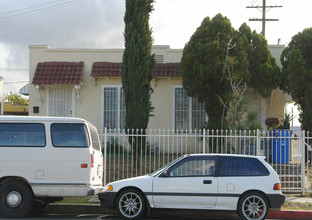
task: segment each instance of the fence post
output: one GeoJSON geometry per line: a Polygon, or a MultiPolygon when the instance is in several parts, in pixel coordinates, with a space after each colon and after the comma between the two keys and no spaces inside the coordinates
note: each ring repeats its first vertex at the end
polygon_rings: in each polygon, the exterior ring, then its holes
{"type": "Polygon", "coordinates": [[[304,197],[305,193],[305,147],[306,141],[305,134],[305,130],[303,130],[302,133],[302,141],[300,141],[301,147],[302,145],[301,150],[301,175],[302,185],[301,183],[302,187],[302,193],[304,197]]]}
{"type": "Polygon", "coordinates": [[[104,149],[103,148],[104,152],[104,156],[103,154],[104,160],[104,166],[103,164],[104,168],[103,166],[104,172],[104,187],[106,184],[106,171],[107,163],[106,165],[107,161],[107,129],[105,126],[104,133],[104,147],[103,145],[104,149]]]}
{"type": "Polygon", "coordinates": [[[257,129],[257,156],[258,156],[262,155],[260,153],[260,143],[261,145],[260,138],[260,131],[261,130],[257,129]]]}
{"type": "Polygon", "coordinates": [[[203,153],[205,154],[206,153],[205,148],[206,143],[205,136],[205,131],[207,130],[203,129],[203,153]]]}

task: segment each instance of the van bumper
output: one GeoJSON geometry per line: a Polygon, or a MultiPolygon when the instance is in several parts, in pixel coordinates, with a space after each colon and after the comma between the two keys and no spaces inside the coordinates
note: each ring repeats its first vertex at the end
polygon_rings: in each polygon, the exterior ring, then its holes
{"type": "Polygon", "coordinates": [[[99,195],[97,194],[105,189],[104,188],[103,186],[102,186],[92,186],[94,187],[89,187],[88,189],[87,196],[99,195]]]}

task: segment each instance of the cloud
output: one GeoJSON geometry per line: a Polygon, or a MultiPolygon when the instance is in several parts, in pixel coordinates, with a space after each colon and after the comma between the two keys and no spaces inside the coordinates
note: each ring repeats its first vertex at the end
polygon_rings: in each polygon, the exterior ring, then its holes
{"type": "MultiPolygon", "coordinates": [[[[0,27],[2,31],[0,33],[0,54],[1,58],[0,68],[8,67],[13,68],[28,68],[29,58],[28,45],[49,45],[49,47],[64,48],[118,48],[123,47],[123,32],[124,26],[123,19],[125,8],[125,0],[78,0],[74,2],[73,0],[53,1],[49,0],[41,1],[29,0],[25,1],[17,0],[10,0],[1,3],[0,18],[0,27]],[[19,11],[22,9],[34,7],[40,4],[50,4],[51,2],[55,4],[61,4],[68,2],[73,2],[73,4],[55,9],[36,11],[36,14],[23,14],[22,16],[12,17],[13,13],[7,14],[7,12],[17,11],[19,13],[27,11],[19,11]],[[2,18],[12,16],[8,21],[2,18]]],[[[28,79],[28,71],[24,72],[4,71],[0,69],[0,74],[5,80],[5,82],[9,82],[28,79]]],[[[17,92],[20,85],[9,84],[5,84],[5,90],[17,92]]]]}

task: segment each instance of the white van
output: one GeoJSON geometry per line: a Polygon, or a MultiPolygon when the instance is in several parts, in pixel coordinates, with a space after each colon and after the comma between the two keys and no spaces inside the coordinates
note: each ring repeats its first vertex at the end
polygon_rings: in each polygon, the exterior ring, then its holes
{"type": "Polygon", "coordinates": [[[68,117],[44,117],[22,116],[0,116],[0,215],[6,217],[22,217],[26,215],[33,209],[39,209],[45,207],[48,203],[61,200],[66,196],[83,196],[94,195],[103,189],[103,158],[97,130],[93,125],[84,119],[68,117]]]}

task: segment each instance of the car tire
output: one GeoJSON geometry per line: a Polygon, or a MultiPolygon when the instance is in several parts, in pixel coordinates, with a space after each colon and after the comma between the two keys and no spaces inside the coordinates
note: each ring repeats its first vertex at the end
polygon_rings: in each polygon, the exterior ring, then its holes
{"type": "Polygon", "coordinates": [[[0,213],[3,217],[14,218],[18,218],[26,216],[30,211],[31,210],[33,205],[34,199],[33,193],[31,189],[27,184],[20,180],[10,180],[5,182],[0,185],[0,213]]]}
{"type": "Polygon", "coordinates": [[[145,199],[143,195],[138,190],[134,189],[129,189],[120,193],[116,201],[116,209],[118,213],[123,219],[128,219],[126,220],[133,219],[139,219],[143,214],[145,210],[145,199]]]}
{"type": "Polygon", "coordinates": [[[250,192],[243,196],[239,201],[238,206],[238,210],[237,210],[240,217],[246,220],[260,220],[265,219],[269,211],[269,208],[268,203],[265,197],[259,193],[255,192],[250,192]]]}

